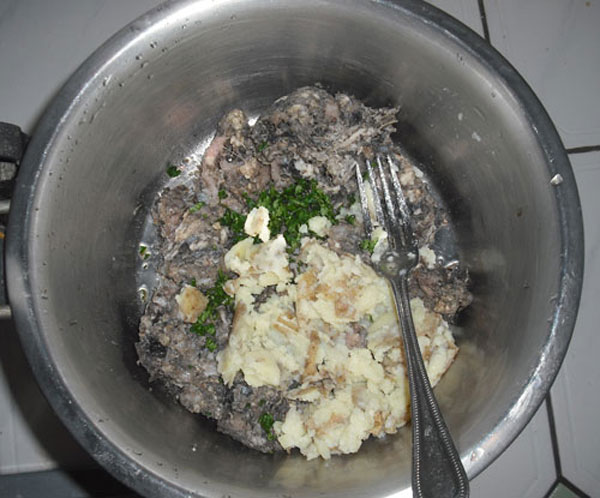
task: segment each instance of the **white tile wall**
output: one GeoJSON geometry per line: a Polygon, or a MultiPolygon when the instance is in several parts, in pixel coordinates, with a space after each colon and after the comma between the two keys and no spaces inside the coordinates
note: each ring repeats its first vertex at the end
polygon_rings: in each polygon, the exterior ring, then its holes
{"type": "Polygon", "coordinates": [[[1,120],[19,125],[29,134],[39,115],[51,98],[69,76],[92,52],[121,27],[161,2],[157,0],[0,0],[0,58],[2,65],[0,72],[0,88],[11,90],[0,94],[1,120]]]}
{"type": "Polygon", "coordinates": [[[548,110],[568,148],[600,144],[600,1],[594,0],[484,0],[491,42],[517,68],[532,87],[548,110]]]}
{"type": "Polygon", "coordinates": [[[598,353],[600,349],[600,232],[599,216],[600,212],[600,152],[572,155],[571,159],[579,187],[584,217],[585,243],[585,272],[582,298],[576,326],[569,350],[551,394],[563,472],[566,478],[591,496],[600,497],[600,431],[597,426],[600,419],[600,373],[598,353]]]}

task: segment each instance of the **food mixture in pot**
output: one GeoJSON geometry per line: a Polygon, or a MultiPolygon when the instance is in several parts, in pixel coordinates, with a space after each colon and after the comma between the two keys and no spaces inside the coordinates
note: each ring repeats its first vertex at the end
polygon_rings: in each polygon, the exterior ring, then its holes
{"type": "Polygon", "coordinates": [[[452,363],[458,351],[448,325],[462,308],[470,304],[466,272],[457,264],[442,266],[431,247],[438,231],[447,228],[447,214],[432,195],[422,172],[407,161],[392,143],[397,108],[371,109],[347,94],[332,95],[318,87],[305,87],[277,100],[252,126],[242,110],[233,110],[222,118],[199,166],[191,163],[168,167],[171,177],[191,175],[192,182],[169,182],[156,201],[152,213],[159,239],[152,252],[159,257],[158,279],[141,320],[137,348],[140,362],[155,380],[164,383],[186,409],[216,420],[218,429],[257,451],[268,452],[298,448],[308,459],[358,451],[364,439],[394,433],[410,419],[409,396],[401,336],[388,283],[369,266],[386,249],[386,232],[377,228],[370,239],[365,238],[355,176],[355,161],[373,158],[380,149],[393,153],[399,167],[398,176],[413,214],[413,222],[420,249],[420,262],[410,275],[411,306],[428,373],[434,386],[452,363]]]}

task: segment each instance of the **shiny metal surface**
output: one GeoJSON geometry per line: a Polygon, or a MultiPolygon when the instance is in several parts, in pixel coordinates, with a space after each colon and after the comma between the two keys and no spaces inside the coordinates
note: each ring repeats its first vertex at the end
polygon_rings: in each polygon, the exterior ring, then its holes
{"type": "Polygon", "coordinates": [[[27,354],[39,382],[57,412],[87,450],[116,476],[147,496],[202,496],[211,497],[410,496],[410,433],[406,429],[384,440],[368,441],[357,455],[307,463],[297,455],[259,455],[238,445],[148,387],[146,373],[137,365],[134,350],[138,313],[135,276],[137,247],[150,203],[165,177],[166,162],[182,160],[209,136],[223,112],[241,105],[251,116],[294,88],[319,81],[331,89],[354,93],[373,105],[400,105],[398,140],[419,160],[450,210],[461,257],[470,268],[475,301],[455,331],[462,352],[435,392],[470,478],[482,470],[513,440],[533,414],[556,375],[569,341],[579,300],[583,269],[582,229],[578,195],[569,163],[555,130],[535,96],[507,62],[468,29],[421,1],[256,1],[224,0],[170,3],[137,20],[100,48],[71,78],[39,122],[21,167],[7,234],[7,272],[11,306],[27,354]],[[549,183],[556,173],[564,177],[560,186],[549,183]]]}
{"type": "Polygon", "coordinates": [[[411,310],[408,281],[409,273],[418,263],[419,248],[415,236],[410,213],[398,177],[399,168],[387,154],[385,171],[380,156],[376,157],[376,168],[372,167],[369,160],[365,160],[367,176],[371,186],[376,221],[370,222],[370,210],[360,165],[356,163],[356,175],[362,212],[367,238],[371,241],[373,224],[383,228],[387,234],[388,248],[373,265],[374,269],[389,282],[392,289],[406,357],[406,367],[410,396],[410,407],[412,431],[412,470],[411,481],[414,498],[469,498],[469,483],[454,442],[441,413],[431,385],[421,352],[411,310]]]}
{"type": "Polygon", "coordinates": [[[10,200],[0,200],[0,215],[5,215],[9,213],[10,211],[10,200]]]}

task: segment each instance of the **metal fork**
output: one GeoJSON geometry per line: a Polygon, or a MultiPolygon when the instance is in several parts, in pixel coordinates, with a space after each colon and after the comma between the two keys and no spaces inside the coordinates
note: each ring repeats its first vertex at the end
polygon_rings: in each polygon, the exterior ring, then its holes
{"type": "MultiPolygon", "coordinates": [[[[418,246],[413,233],[410,213],[397,176],[398,167],[388,153],[386,159],[389,178],[393,191],[389,187],[381,157],[377,156],[373,167],[369,160],[365,160],[373,201],[376,223],[387,232],[389,246],[378,263],[374,263],[375,270],[390,282],[393,292],[404,344],[410,392],[413,435],[412,481],[413,496],[419,498],[467,498],[469,494],[469,483],[456,448],[441,414],[430,384],[422,358],[410,308],[407,277],[410,271],[418,263],[418,246]]],[[[365,228],[370,239],[374,226],[371,217],[365,184],[359,163],[356,162],[356,172],[365,228]]]]}

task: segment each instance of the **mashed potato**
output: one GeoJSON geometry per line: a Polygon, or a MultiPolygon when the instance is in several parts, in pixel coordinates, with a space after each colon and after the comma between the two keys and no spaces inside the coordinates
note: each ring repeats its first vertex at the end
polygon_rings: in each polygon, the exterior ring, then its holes
{"type": "MultiPolygon", "coordinates": [[[[356,452],[367,437],[394,433],[409,419],[409,396],[401,337],[389,284],[357,255],[341,255],[326,247],[322,241],[308,237],[303,238],[299,258],[302,269],[293,280],[284,241],[281,235],[262,244],[254,244],[252,237],[239,241],[225,256],[226,268],[238,274],[238,278],[230,281],[225,290],[235,297],[235,315],[228,346],[217,355],[218,370],[227,385],[232,385],[237,372],[242,372],[245,380],[251,387],[270,386],[280,389],[291,403],[284,420],[275,423],[274,430],[280,445],[286,449],[298,448],[308,459],[320,457],[327,459],[333,454],[356,452]],[[270,285],[277,290],[259,305],[256,298],[270,285]],[[355,339],[357,324],[368,331],[362,344],[355,339]]],[[[435,385],[453,361],[457,350],[447,324],[440,315],[426,309],[418,297],[410,302],[421,349],[431,382],[435,385]]],[[[311,225],[319,227],[319,219],[311,225]]]]}

